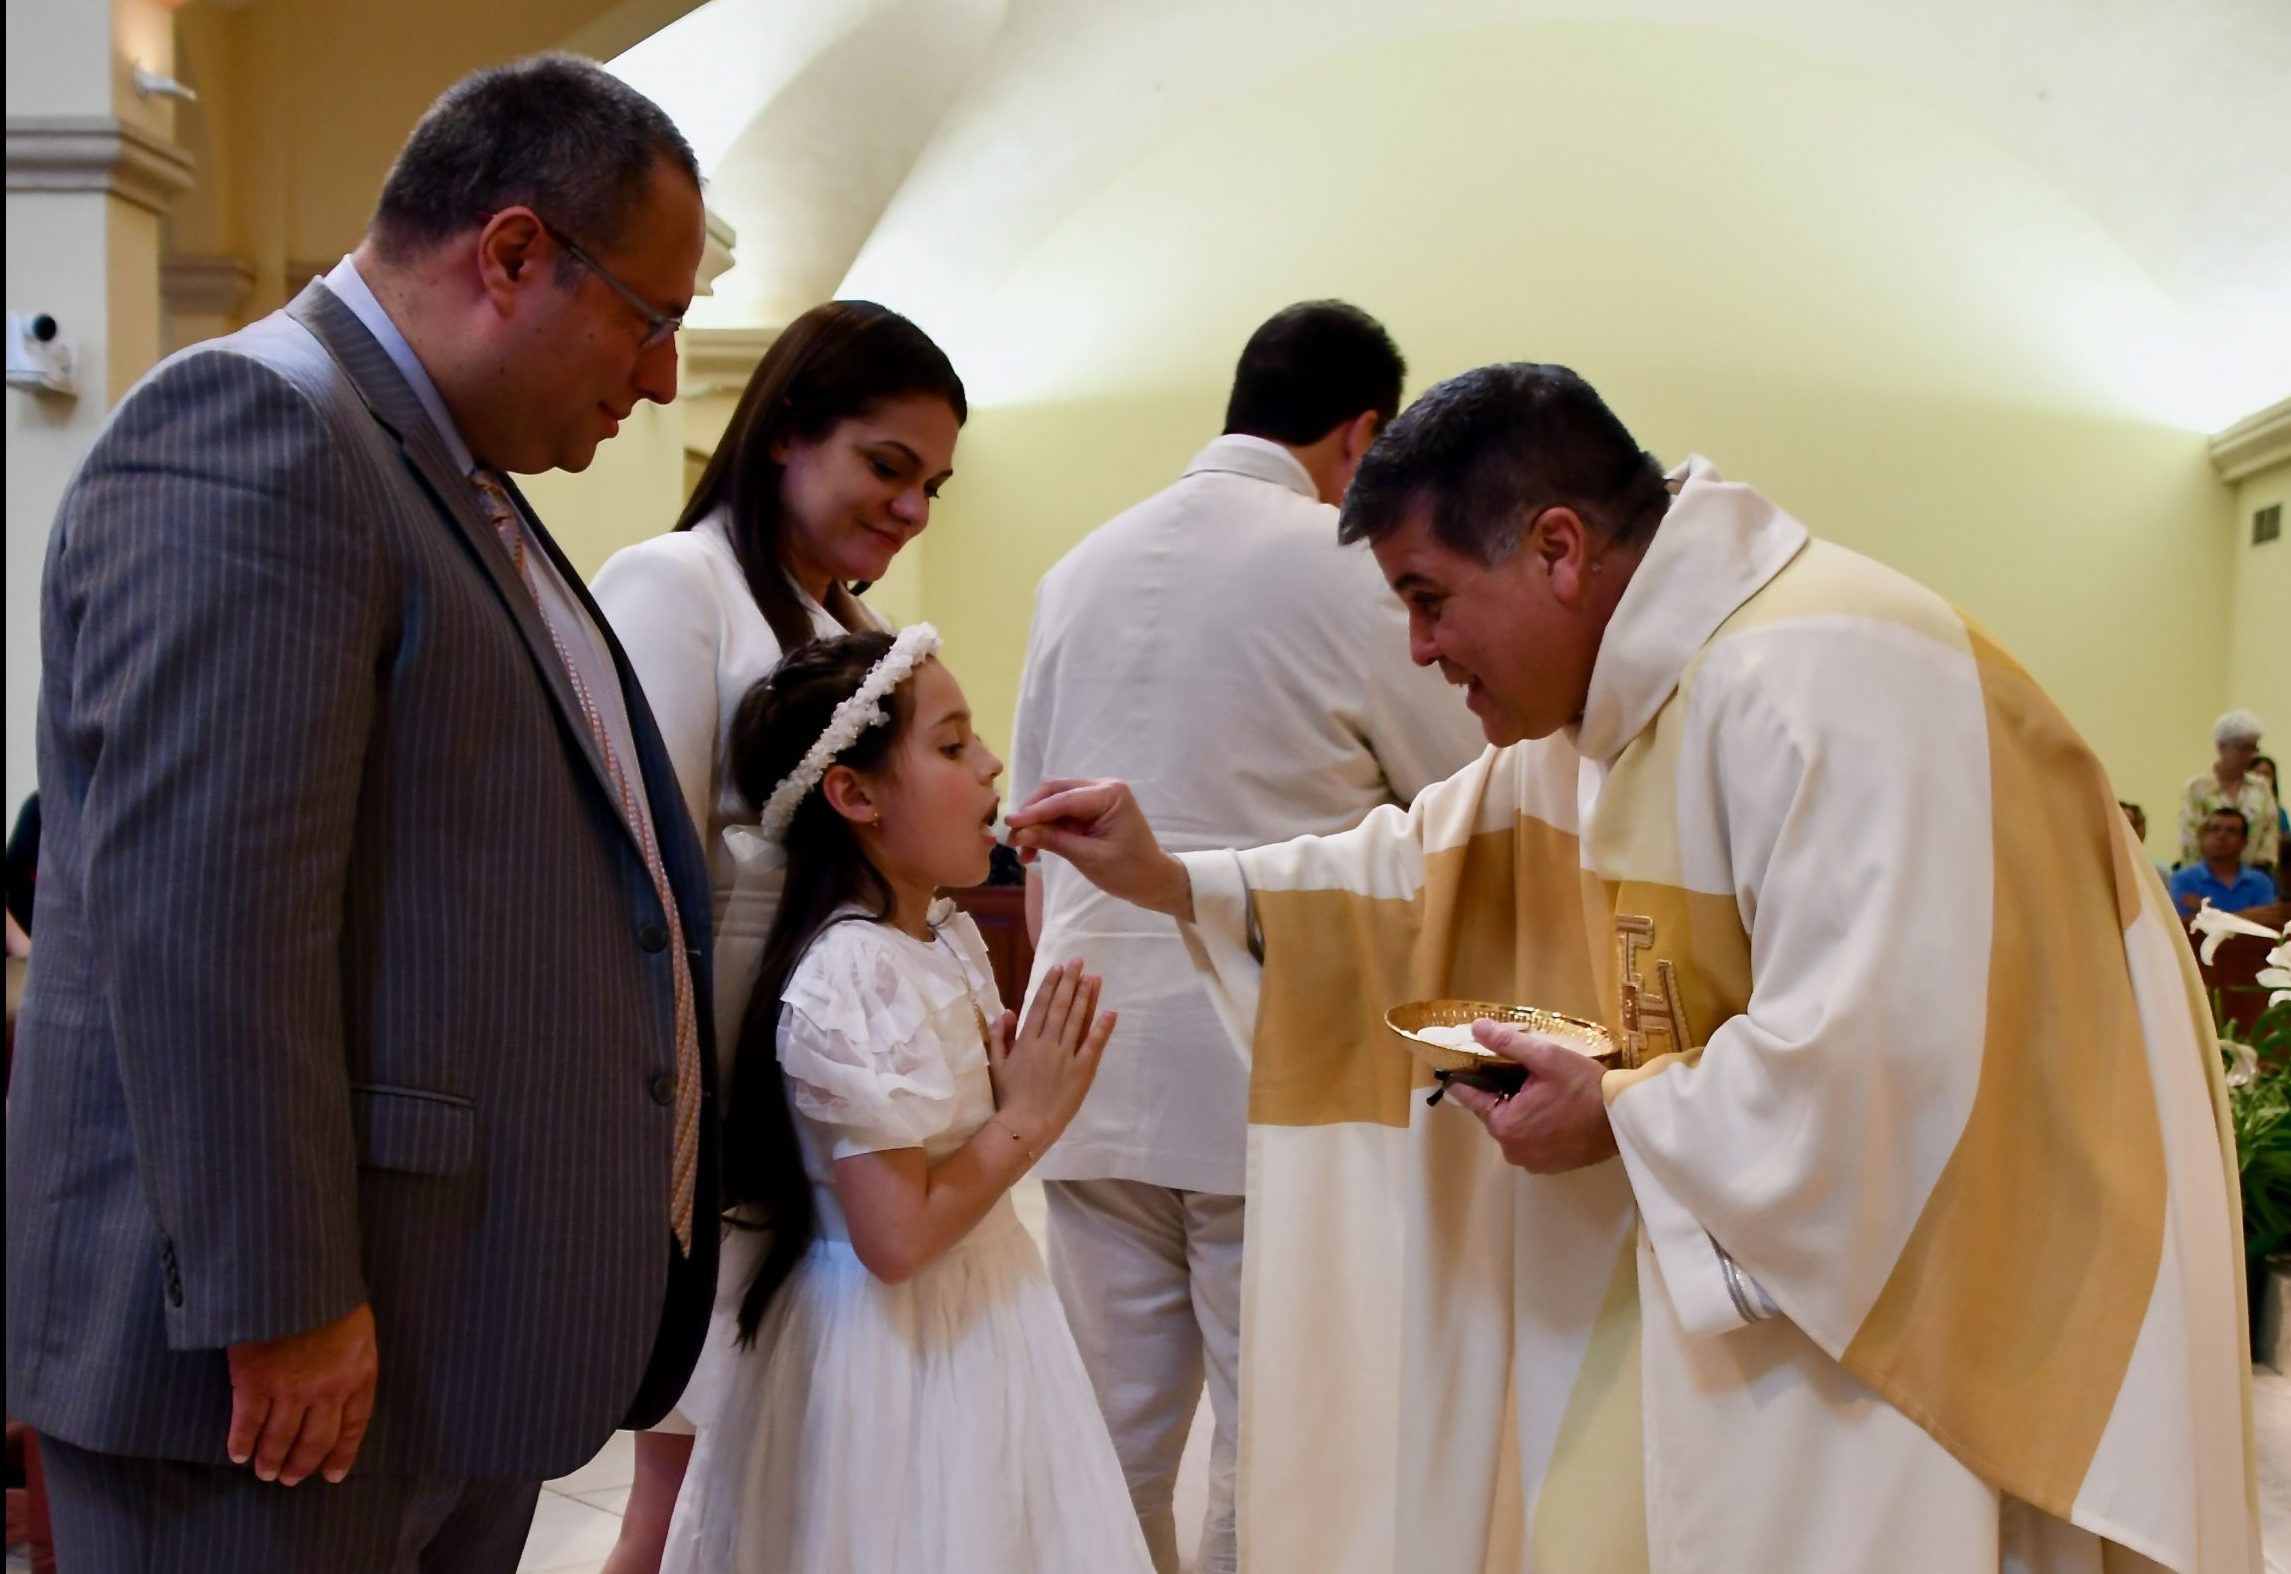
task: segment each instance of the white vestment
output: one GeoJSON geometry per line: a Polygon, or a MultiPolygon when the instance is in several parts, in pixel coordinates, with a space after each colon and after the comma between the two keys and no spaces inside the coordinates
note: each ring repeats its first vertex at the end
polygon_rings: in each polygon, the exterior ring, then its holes
{"type": "Polygon", "coordinates": [[[1188,934],[1234,1029],[1253,1045],[1240,1524],[1245,1566],[1259,1570],[1925,1574],[1958,1569],[2248,1571],[2258,1567],[2239,1229],[2217,1051],[2187,948],[2096,761],[2030,679],[1973,623],[1906,578],[1824,542],[1697,459],[1607,630],[1576,732],[1504,750],[1347,835],[1187,858],[1198,921],[1188,934]],[[1390,1004],[1439,994],[1522,1002],[1608,1021],[1634,1064],[1605,1078],[1621,1159],[1551,1178],[1513,1172],[1467,1114],[1423,1107],[1417,1075],[1379,1022],[1390,1004]]]}

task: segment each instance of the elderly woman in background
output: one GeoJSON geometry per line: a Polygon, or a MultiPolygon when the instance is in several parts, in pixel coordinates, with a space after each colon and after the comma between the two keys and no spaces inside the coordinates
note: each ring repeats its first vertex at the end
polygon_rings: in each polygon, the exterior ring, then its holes
{"type": "Polygon", "coordinates": [[[2291,897],[2291,808],[2285,805],[2283,789],[2275,761],[2266,755],[2256,755],[2249,772],[2262,778],[2277,801],[2277,831],[2276,864],[2273,872],[2279,898],[2291,897]]]}
{"type": "Polygon", "coordinates": [[[2201,861],[2200,837],[2207,818],[2219,808],[2233,808],[2241,812],[2250,830],[2242,862],[2273,874],[2278,852],[2278,805],[2272,783],[2253,769],[2263,728],[2259,718],[2245,709],[2224,714],[2213,727],[2217,756],[2211,768],[2192,777],[2184,790],[2179,817],[2180,843],[2179,860],[2182,867],[2201,861]]]}

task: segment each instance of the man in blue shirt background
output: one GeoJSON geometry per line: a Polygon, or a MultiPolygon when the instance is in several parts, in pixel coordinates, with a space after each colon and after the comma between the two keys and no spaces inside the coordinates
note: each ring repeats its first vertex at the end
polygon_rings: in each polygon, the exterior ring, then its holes
{"type": "Polygon", "coordinates": [[[2271,876],[2256,867],[2246,867],[2242,861],[2249,833],[2246,818],[2239,809],[2224,807],[2214,809],[2203,822],[2199,844],[2203,859],[2172,874],[2168,887],[2181,914],[2191,917],[2207,899],[2219,910],[2231,913],[2272,903],[2277,897],[2271,876]]]}

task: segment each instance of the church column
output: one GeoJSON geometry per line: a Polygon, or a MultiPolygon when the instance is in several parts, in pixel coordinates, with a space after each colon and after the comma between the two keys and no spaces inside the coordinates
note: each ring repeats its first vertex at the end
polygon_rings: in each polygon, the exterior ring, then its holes
{"type": "Polygon", "coordinates": [[[149,83],[174,71],[173,9],[157,0],[7,0],[6,309],[10,314],[45,315],[55,324],[51,346],[69,350],[74,394],[20,387],[13,354],[6,400],[6,816],[34,787],[33,725],[38,686],[38,581],[53,515],[66,484],[113,403],[162,353],[161,216],[170,200],[191,183],[191,162],[174,141],[172,103],[149,83]]]}

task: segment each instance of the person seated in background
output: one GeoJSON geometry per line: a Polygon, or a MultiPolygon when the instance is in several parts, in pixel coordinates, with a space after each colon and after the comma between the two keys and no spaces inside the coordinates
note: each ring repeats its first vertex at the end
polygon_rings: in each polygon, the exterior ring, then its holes
{"type": "MultiPolygon", "coordinates": [[[[2142,805],[2119,799],[2118,805],[2125,815],[2136,839],[2145,851],[2146,846],[2147,822],[2142,805]]],[[[2171,864],[2163,860],[2152,860],[2160,877],[2169,885],[2173,872],[2171,864]]]]}
{"type": "Polygon", "coordinates": [[[2221,716],[2214,726],[2216,757],[2212,767],[2189,778],[2181,802],[2179,864],[2184,867],[2198,863],[2203,858],[2197,843],[2211,811],[2223,807],[2238,809],[2250,832],[2242,861],[2272,872],[2278,857],[2278,806],[2272,782],[2254,771],[2263,724],[2252,712],[2238,709],[2221,716]]]}
{"type": "Polygon", "coordinates": [[[2207,900],[2220,911],[2233,913],[2274,902],[2276,893],[2273,881],[2267,873],[2244,863],[2249,837],[2248,825],[2241,810],[2224,807],[2215,810],[2205,819],[2199,836],[2203,860],[2178,870],[2168,882],[2175,904],[2184,916],[2193,916],[2207,900]]]}
{"type": "Polygon", "coordinates": [[[2291,890],[2291,807],[2286,807],[2276,765],[2273,759],[2265,755],[2255,755],[2250,768],[2250,773],[2263,779],[2276,800],[2276,864],[2273,871],[2279,896],[2291,890]]]}

